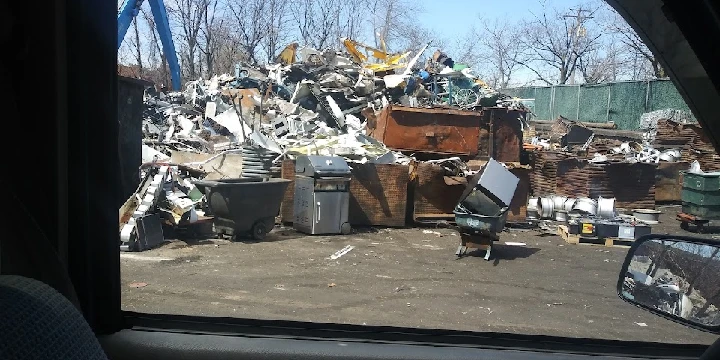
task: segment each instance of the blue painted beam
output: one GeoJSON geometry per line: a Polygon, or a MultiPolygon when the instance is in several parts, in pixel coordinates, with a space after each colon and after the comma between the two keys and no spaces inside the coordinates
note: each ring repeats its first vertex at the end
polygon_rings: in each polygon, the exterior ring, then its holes
{"type": "Polygon", "coordinates": [[[181,86],[180,67],[171,32],[166,9],[162,0],[149,0],[150,6],[154,17],[157,30],[163,46],[163,51],[169,66],[171,75],[172,89],[175,91],[181,91],[181,86]]]}

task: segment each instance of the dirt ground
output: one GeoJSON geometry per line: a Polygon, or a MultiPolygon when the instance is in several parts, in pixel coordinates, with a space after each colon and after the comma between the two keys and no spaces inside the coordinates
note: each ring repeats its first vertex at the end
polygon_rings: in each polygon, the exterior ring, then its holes
{"type": "MultiPolygon", "coordinates": [[[[628,248],[566,244],[559,236],[542,236],[536,230],[514,230],[503,232],[490,261],[483,260],[481,251],[459,259],[454,255],[460,240],[457,233],[449,229],[410,228],[402,229],[357,229],[348,236],[308,236],[277,226],[264,242],[232,242],[224,240],[171,241],[144,253],[122,253],[123,309],[141,312],[271,319],[503,332],[646,341],[710,344],[717,336],[688,328],[653,315],[624,302],[616,294],[617,278],[628,248]],[[355,247],[335,261],[329,257],[349,244],[355,247]],[[506,242],[523,242],[524,246],[510,245],[506,242]]],[[[686,234],[673,218],[679,207],[665,207],[661,222],[652,229],[654,233],[686,234]]]]}

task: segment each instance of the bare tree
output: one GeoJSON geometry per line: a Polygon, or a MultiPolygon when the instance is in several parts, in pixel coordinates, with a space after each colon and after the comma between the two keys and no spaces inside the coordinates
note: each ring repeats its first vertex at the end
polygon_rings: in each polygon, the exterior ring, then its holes
{"type": "Polygon", "coordinates": [[[273,61],[277,53],[288,40],[287,34],[289,18],[288,11],[288,0],[266,0],[267,5],[266,28],[266,34],[261,42],[261,47],[266,56],[266,60],[269,62],[273,61]]]}
{"type": "Polygon", "coordinates": [[[352,39],[358,40],[364,28],[364,23],[366,19],[360,15],[367,9],[367,0],[347,0],[342,3],[341,20],[338,29],[338,34],[336,34],[335,38],[346,37],[352,39]]]}
{"type": "Polygon", "coordinates": [[[214,39],[217,39],[218,48],[216,52],[214,63],[214,67],[218,72],[233,73],[234,71],[235,64],[239,62],[250,62],[250,57],[244,51],[243,41],[236,31],[234,31],[235,26],[227,21],[215,27],[214,39]]]}
{"type": "Polygon", "coordinates": [[[239,35],[244,52],[248,55],[249,59],[252,63],[257,63],[257,49],[267,34],[266,10],[268,12],[268,1],[262,0],[251,0],[242,2],[229,2],[228,7],[234,18],[236,27],[234,29],[239,35]]]}
{"type": "Polygon", "coordinates": [[[194,79],[201,74],[197,70],[201,66],[197,61],[198,49],[200,38],[200,33],[205,15],[208,10],[211,0],[176,0],[174,4],[168,7],[168,11],[169,15],[173,15],[180,28],[180,34],[177,36],[182,40],[181,51],[181,56],[183,68],[188,79],[194,79]]]}
{"type": "Polygon", "coordinates": [[[419,25],[416,19],[416,14],[422,11],[422,8],[412,1],[402,0],[368,0],[368,9],[371,17],[370,22],[375,39],[375,47],[381,48],[381,41],[385,42],[388,48],[395,49],[413,49],[433,38],[431,32],[419,25]]]}
{"type": "Polygon", "coordinates": [[[634,69],[641,70],[633,72],[633,79],[638,80],[644,80],[648,78],[664,78],[668,76],[659,61],[647,47],[639,36],[631,26],[618,14],[614,10],[610,9],[613,20],[608,22],[610,25],[608,30],[617,36],[619,40],[626,48],[634,69]]]}
{"type": "Polygon", "coordinates": [[[575,19],[565,16],[556,10],[545,9],[542,14],[538,15],[532,20],[524,23],[524,35],[521,39],[523,45],[527,50],[526,57],[518,63],[535,73],[540,80],[550,85],[555,84],[565,84],[573,77],[581,58],[594,49],[601,35],[591,33],[585,26],[579,13],[575,19]],[[542,71],[546,68],[554,69],[554,79],[550,78],[542,71]]]}
{"type": "Polygon", "coordinates": [[[600,46],[587,52],[583,57],[579,58],[578,63],[578,68],[582,75],[584,82],[588,84],[596,84],[606,82],[616,81],[620,75],[625,71],[625,62],[623,59],[623,52],[616,47],[614,43],[610,42],[604,46],[600,46]]]}
{"type": "Polygon", "coordinates": [[[521,32],[519,27],[506,19],[497,19],[493,22],[485,21],[482,30],[476,35],[478,43],[482,46],[479,56],[484,59],[487,67],[486,72],[487,77],[485,80],[491,87],[498,88],[507,88],[517,70],[521,67],[520,63],[524,60],[524,48],[521,42],[521,32]]]}
{"type": "Polygon", "coordinates": [[[142,48],[140,38],[140,32],[138,26],[138,21],[137,16],[133,21],[134,38],[135,56],[136,63],[138,67],[138,77],[142,77],[143,73],[143,69],[142,48]]]}
{"type": "Polygon", "coordinates": [[[150,59],[153,59],[156,54],[160,54],[160,63],[153,63],[153,67],[159,67],[160,71],[157,77],[154,81],[160,84],[167,84],[170,82],[168,65],[166,57],[161,47],[156,28],[155,22],[153,16],[144,9],[141,8],[140,13],[145,20],[149,31],[150,49],[149,53],[150,59]]]}
{"type": "Polygon", "coordinates": [[[215,25],[216,18],[220,18],[220,24],[224,20],[217,10],[219,0],[207,0],[208,4],[207,8],[203,13],[201,32],[203,42],[199,45],[199,49],[203,56],[205,61],[206,73],[207,78],[214,75],[214,62],[219,44],[218,43],[218,39],[215,35],[216,29],[215,30],[216,24],[215,25]]]}
{"type": "Polygon", "coordinates": [[[292,2],[291,11],[299,33],[305,45],[311,46],[317,49],[321,49],[338,44],[339,39],[335,38],[339,32],[340,22],[340,18],[342,11],[343,0],[298,0],[292,2]]]}
{"type": "Polygon", "coordinates": [[[456,40],[452,47],[452,51],[456,60],[478,70],[484,65],[480,58],[481,47],[478,40],[480,36],[480,31],[475,26],[471,26],[465,35],[456,39],[456,40]]]}

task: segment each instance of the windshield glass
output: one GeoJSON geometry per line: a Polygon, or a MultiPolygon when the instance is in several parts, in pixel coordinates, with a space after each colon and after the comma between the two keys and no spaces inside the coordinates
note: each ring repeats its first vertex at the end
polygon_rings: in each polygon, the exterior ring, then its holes
{"type": "MultiPolygon", "coordinates": [[[[710,344],[715,336],[679,325],[627,304],[617,296],[617,280],[629,246],[636,238],[650,232],[712,237],[714,218],[720,218],[720,175],[698,174],[720,170],[720,158],[658,60],[624,19],[603,1],[505,1],[501,3],[386,0],[247,0],[150,0],[135,8],[135,1],[118,2],[118,63],[123,191],[127,200],[120,209],[122,309],[139,312],[498,332],[641,341],[710,344]],[[693,176],[708,179],[708,185],[689,189],[682,187],[693,176]]],[[[713,285],[682,283],[680,290],[700,309],[716,296],[713,285]]],[[[653,268],[632,268],[640,279],[653,268]]]]}

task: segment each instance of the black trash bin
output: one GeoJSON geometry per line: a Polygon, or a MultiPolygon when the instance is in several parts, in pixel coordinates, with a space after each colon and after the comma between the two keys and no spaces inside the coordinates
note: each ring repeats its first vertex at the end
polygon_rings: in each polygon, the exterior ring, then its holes
{"type": "Polygon", "coordinates": [[[248,235],[257,240],[262,240],[274,226],[276,216],[278,216],[282,199],[290,180],[275,178],[241,178],[237,179],[205,180],[198,180],[194,182],[198,189],[205,194],[210,213],[214,218],[215,232],[232,236],[248,235]]]}

